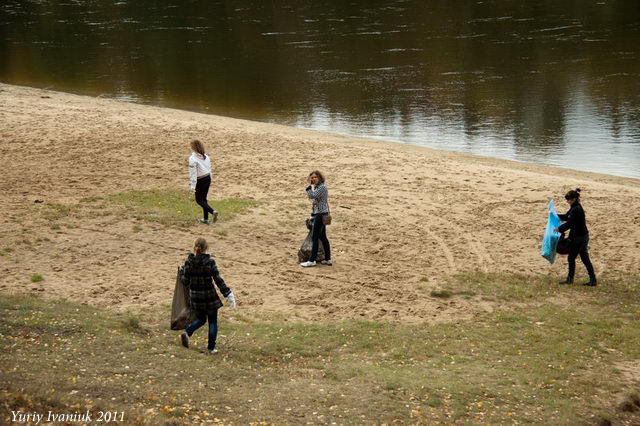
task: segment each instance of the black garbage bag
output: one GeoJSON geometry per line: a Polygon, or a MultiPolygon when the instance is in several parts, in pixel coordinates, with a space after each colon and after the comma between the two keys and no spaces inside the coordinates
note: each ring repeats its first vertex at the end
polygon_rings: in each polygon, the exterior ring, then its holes
{"type": "Polygon", "coordinates": [[[183,330],[196,319],[196,312],[191,309],[190,296],[188,288],[182,283],[182,268],[178,268],[172,304],[171,317],[171,321],[170,326],[171,330],[183,330]]]}
{"type": "Polygon", "coordinates": [[[565,234],[563,233],[562,233],[559,239],[557,244],[556,251],[559,254],[563,255],[567,255],[570,253],[571,249],[571,240],[567,238],[565,238],[565,234]]]}
{"type": "MultiPolygon", "coordinates": [[[[309,260],[311,254],[312,246],[312,218],[306,218],[306,226],[308,230],[308,233],[300,248],[298,252],[298,259],[299,263],[305,262],[309,260]]],[[[320,243],[319,246],[318,253],[316,261],[321,261],[325,259],[323,246],[320,243]]]]}

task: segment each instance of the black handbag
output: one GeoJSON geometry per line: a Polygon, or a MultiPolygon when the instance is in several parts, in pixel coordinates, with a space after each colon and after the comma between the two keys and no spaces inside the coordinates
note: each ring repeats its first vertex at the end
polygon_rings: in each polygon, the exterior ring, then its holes
{"type": "Polygon", "coordinates": [[[566,239],[563,232],[560,237],[557,244],[556,251],[559,254],[564,255],[568,255],[570,252],[571,244],[571,240],[567,238],[566,239]]]}

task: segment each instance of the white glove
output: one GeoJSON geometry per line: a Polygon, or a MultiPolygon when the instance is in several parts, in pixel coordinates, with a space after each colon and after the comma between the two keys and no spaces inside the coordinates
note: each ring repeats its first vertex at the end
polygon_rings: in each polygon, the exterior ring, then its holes
{"type": "Polygon", "coordinates": [[[236,307],[236,300],[234,295],[233,292],[230,292],[226,297],[230,304],[230,308],[232,308],[232,309],[236,307]]]}

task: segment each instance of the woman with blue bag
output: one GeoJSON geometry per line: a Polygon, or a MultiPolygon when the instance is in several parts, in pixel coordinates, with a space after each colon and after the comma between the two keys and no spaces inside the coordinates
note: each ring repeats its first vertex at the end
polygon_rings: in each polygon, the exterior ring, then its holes
{"type": "Polygon", "coordinates": [[[555,232],[563,233],[569,229],[570,250],[568,256],[568,272],[567,279],[559,283],[562,284],[569,284],[573,283],[575,272],[575,261],[578,255],[585,266],[589,276],[589,281],[583,285],[590,286],[596,286],[597,282],[593,266],[590,260],[588,249],[589,233],[586,224],[586,220],[585,213],[580,203],[580,188],[566,192],[565,198],[570,207],[569,211],[565,214],[557,216],[565,223],[554,229],[555,232]]]}

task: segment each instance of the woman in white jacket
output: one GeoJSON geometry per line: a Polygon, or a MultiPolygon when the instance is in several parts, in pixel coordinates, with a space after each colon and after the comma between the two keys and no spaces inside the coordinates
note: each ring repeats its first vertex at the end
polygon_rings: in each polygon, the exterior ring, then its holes
{"type": "Polygon", "coordinates": [[[211,163],[210,158],[205,152],[204,145],[198,140],[193,140],[190,145],[193,152],[189,158],[189,173],[191,190],[195,192],[195,200],[203,208],[203,218],[197,220],[205,225],[209,223],[208,215],[212,213],[212,218],[213,222],[217,222],[218,212],[211,207],[207,201],[207,196],[211,181],[211,163]]]}

